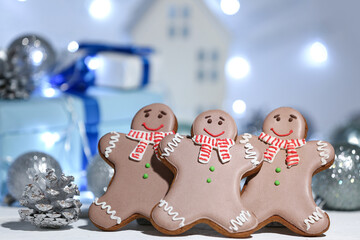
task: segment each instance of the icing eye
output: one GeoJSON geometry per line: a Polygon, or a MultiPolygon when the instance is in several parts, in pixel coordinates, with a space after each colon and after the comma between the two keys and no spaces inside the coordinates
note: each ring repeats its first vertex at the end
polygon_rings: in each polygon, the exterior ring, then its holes
{"type": "Polygon", "coordinates": [[[149,112],[148,114],[147,112],[145,115],[146,118],[150,116],[149,112]]]}
{"type": "Polygon", "coordinates": [[[209,123],[212,123],[212,121],[213,120],[209,119],[208,118],[207,123],[211,124],[209,123]]]}
{"type": "Polygon", "coordinates": [[[278,117],[277,116],[276,121],[280,121],[280,117],[278,117]]]}
{"type": "Polygon", "coordinates": [[[222,123],[224,122],[220,121],[219,120],[218,125],[222,125],[222,123]]]}
{"type": "Polygon", "coordinates": [[[160,114],[159,113],[158,118],[162,118],[163,116],[164,115],[160,114]]]}
{"type": "Polygon", "coordinates": [[[293,118],[289,118],[289,122],[292,122],[293,120],[293,118]]]}

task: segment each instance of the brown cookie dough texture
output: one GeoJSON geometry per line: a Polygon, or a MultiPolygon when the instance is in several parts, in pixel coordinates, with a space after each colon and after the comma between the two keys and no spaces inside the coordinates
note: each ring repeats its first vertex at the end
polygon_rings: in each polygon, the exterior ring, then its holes
{"type": "Polygon", "coordinates": [[[165,137],[160,143],[159,150],[162,155],[164,163],[174,172],[175,178],[166,196],[153,209],[151,216],[151,222],[158,230],[166,234],[174,235],[183,233],[198,223],[205,223],[224,235],[234,237],[241,237],[248,236],[256,227],[258,223],[252,211],[243,205],[240,195],[240,179],[259,170],[260,165],[258,160],[259,151],[250,144],[248,138],[256,138],[249,135],[241,140],[245,142],[235,141],[237,130],[236,123],[230,115],[220,110],[211,110],[200,114],[193,123],[191,137],[182,136],[178,134],[165,137]]]}
{"type": "Polygon", "coordinates": [[[263,166],[257,174],[249,178],[242,193],[242,198],[243,202],[256,216],[259,222],[258,230],[270,222],[280,222],[296,233],[307,236],[317,236],[322,234],[329,228],[330,222],[328,215],[316,205],[312,197],[311,180],[313,175],[330,167],[334,160],[334,150],[330,143],[322,141],[314,141],[306,142],[307,126],[306,120],[299,112],[294,109],[286,107],[281,107],[271,112],[266,118],[263,125],[263,132],[258,139],[253,138],[249,141],[264,153],[263,157],[264,161],[263,166]]]}
{"type": "Polygon", "coordinates": [[[137,112],[132,122],[130,133],[126,134],[115,132],[108,133],[99,140],[99,153],[104,160],[115,169],[115,173],[109,185],[106,193],[99,198],[96,198],[89,210],[89,218],[97,227],[103,230],[115,230],[124,226],[128,223],[137,218],[144,218],[149,220],[151,210],[165,195],[169,188],[173,175],[169,169],[160,161],[156,158],[154,150],[160,141],[162,137],[175,133],[177,129],[177,121],[175,115],[169,107],[163,104],[156,103],[146,106],[137,112]]]}

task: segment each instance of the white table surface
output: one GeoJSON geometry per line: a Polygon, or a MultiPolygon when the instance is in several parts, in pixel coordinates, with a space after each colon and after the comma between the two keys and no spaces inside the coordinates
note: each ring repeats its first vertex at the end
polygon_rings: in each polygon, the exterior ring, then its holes
{"type": "MultiPolygon", "coordinates": [[[[166,236],[158,232],[151,226],[143,226],[139,225],[134,221],[120,230],[113,232],[105,232],[98,230],[88,219],[83,218],[67,227],[55,230],[51,229],[43,229],[37,228],[29,223],[20,221],[18,213],[18,208],[0,207],[0,240],[15,240],[19,239],[24,240],[28,239],[47,240],[64,239],[73,240],[112,239],[164,239],[171,238],[172,240],[179,239],[185,240],[190,239],[210,239],[223,238],[220,234],[206,225],[202,224],[198,225],[184,234],[179,236],[171,237],[166,236]]],[[[332,239],[336,240],[349,239],[360,239],[360,211],[354,212],[344,212],[328,211],[331,221],[330,229],[322,236],[317,239],[332,239]]],[[[283,239],[307,239],[307,238],[295,235],[285,228],[279,227],[265,227],[252,235],[252,239],[274,239],[278,240],[283,239]]],[[[310,238],[313,240],[318,238],[310,238]]]]}

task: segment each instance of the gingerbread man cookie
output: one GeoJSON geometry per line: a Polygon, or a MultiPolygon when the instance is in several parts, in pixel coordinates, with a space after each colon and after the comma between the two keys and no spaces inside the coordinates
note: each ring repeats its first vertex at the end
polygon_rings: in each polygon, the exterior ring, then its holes
{"type": "Polygon", "coordinates": [[[271,222],[280,222],[291,230],[299,234],[306,236],[317,236],[322,234],[329,228],[330,222],[328,215],[316,205],[313,199],[311,184],[312,176],[321,171],[330,167],[334,160],[334,150],[330,143],[322,141],[314,141],[306,142],[307,128],[307,123],[303,116],[297,111],[288,107],[281,107],[271,112],[266,118],[263,124],[263,131],[257,139],[253,138],[249,142],[256,147],[262,150],[264,163],[260,171],[255,175],[249,178],[244,188],[241,196],[245,205],[249,207],[255,214],[259,222],[257,230],[271,222]]]}
{"type": "Polygon", "coordinates": [[[234,237],[248,236],[257,225],[257,221],[252,212],[243,205],[240,196],[240,182],[241,178],[258,171],[260,167],[260,162],[257,158],[260,153],[249,144],[234,143],[237,132],[236,123],[230,115],[220,110],[212,110],[201,113],[195,120],[192,126],[192,136],[182,136],[178,134],[166,137],[160,142],[159,149],[164,162],[176,175],[168,193],[154,208],[151,214],[151,223],[161,232],[172,235],[181,234],[199,223],[205,223],[224,235],[234,237]]]}
{"type": "Polygon", "coordinates": [[[103,230],[115,230],[124,226],[128,223],[137,218],[144,218],[149,220],[151,210],[165,195],[173,178],[173,174],[169,170],[157,157],[155,153],[161,139],[168,135],[174,134],[177,129],[177,121],[175,115],[169,107],[163,104],[151,104],[138,111],[133,119],[130,132],[126,134],[115,132],[108,133],[99,140],[99,153],[105,161],[113,167],[115,171],[114,175],[105,194],[101,198],[96,198],[89,210],[89,218],[97,227],[103,230]]]}

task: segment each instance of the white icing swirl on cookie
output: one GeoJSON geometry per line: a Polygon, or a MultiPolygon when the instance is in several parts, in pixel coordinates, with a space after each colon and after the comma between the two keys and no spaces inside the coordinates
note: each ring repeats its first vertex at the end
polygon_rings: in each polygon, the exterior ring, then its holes
{"type": "Polygon", "coordinates": [[[230,222],[232,226],[229,227],[230,230],[234,231],[238,231],[239,229],[237,225],[241,226],[240,227],[244,225],[245,222],[249,221],[249,218],[247,217],[251,217],[251,213],[250,215],[249,211],[244,211],[244,210],[240,212],[240,213],[235,219],[231,219],[230,222]]]}
{"type": "Polygon", "coordinates": [[[108,158],[110,153],[113,151],[111,150],[115,148],[115,143],[119,141],[120,134],[116,132],[111,132],[111,134],[115,134],[110,137],[109,145],[110,146],[106,147],[105,152],[105,157],[108,158]]]}
{"type": "Polygon", "coordinates": [[[249,142],[249,139],[253,138],[252,137],[252,135],[248,133],[244,133],[242,136],[243,139],[239,141],[240,143],[244,144],[249,142]]]}
{"type": "Polygon", "coordinates": [[[173,211],[173,207],[171,206],[169,206],[168,202],[162,199],[159,204],[158,207],[162,208],[164,205],[164,211],[168,213],[169,216],[172,216],[172,221],[180,221],[179,226],[179,227],[183,227],[184,226],[185,218],[183,217],[178,217],[179,213],[173,211]]]}
{"type": "Polygon", "coordinates": [[[306,223],[307,229],[305,230],[309,230],[310,228],[310,224],[313,224],[323,218],[322,212],[323,214],[324,212],[320,207],[316,207],[315,210],[315,212],[311,213],[313,214],[308,217],[308,218],[304,220],[305,225],[306,223]]]}
{"type": "Polygon", "coordinates": [[[254,166],[256,166],[260,164],[260,161],[257,160],[258,158],[255,151],[250,151],[255,148],[249,143],[246,143],[244,147],[246,149],[245,152],[245,159],[252,159],[251,162],[254,166]]]}
{"type": "Polygon", "coordinates": [[[170,154],[174,152],[176,147],[177,147],[183,138],[184,137],[177,133],[176,133],[174,137],[167,145],[167,147],[165,147],[162,154],[161,155],[162,157],[166,157],[170,156],[170,154]]]}
{"type": "Polygon", "coordinates": [[[325,148],[329,145],[328,144],[322,141],[318,141],[317,143],[318,149],[317,147],[317,151],[319,151],[319,156],[320,154],[322,164],[320,165],[326,165],[327,161],[327,160],[329,157],[329,150],[325,148]]]}
{"type": "Polygon", "coordinates": [[[106,209],[106,213],[111,216],[110,217],[111,219],[116,220],[117,224],[120,224],[121,222],[121,218],[117,216],[114,215],[116,215],[116,211],[115,210],[111,210],[111,206],[110,205],[106,205],[106,202],[100,202],[99,204],[98,200],[100,199],[96,198],[95,197],[95,201],[93,203],[98,206],[101,206],[101,209],[106,209]]]}
{"type": "Polygon", "coordinates": [[[258,158],[255,151],[251,151],[255,148],[250,144],[249,139],[253,138],[252,137],[252,135],[248,133],[244,133],[242,136],[243,140],[242,138],[239,142],[242,144],[245,144],[244,149],[245,147],[245,159],[252,159],[251,162],[254,166],[256,166],[261,163],[257,160],[258,158]]]}

